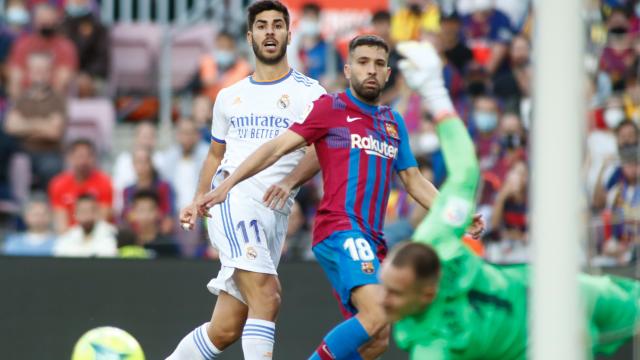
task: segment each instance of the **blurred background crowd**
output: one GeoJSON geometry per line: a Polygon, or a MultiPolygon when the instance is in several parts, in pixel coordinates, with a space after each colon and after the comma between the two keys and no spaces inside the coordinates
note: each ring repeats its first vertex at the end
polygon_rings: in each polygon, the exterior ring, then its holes
{"type": "MultiPolygon", "coordinates": [[[[244,1],[190,0],[3,0],[0,21],[0,250],[7,255],[82,256],[153,258],[164,257],[217,258],[207,239],[204,222],[191,232],[181,230],[177,220],[179,210],[192,200],[202,162],[208,150],[212,107],[219,90],[252,73],[251,50],[245,42],[244,1]]],[[[528,217],[529,133],[532,122],[534,4],[527,0],[426,0],[338,2],[331,0],[312,2],[290,0],[293,38],[287,54],[292,67],[322,82],[329,92],[343,90],[347,84],[342,74],[349,40],[358,33],[376,33],[393,45],[401,41],[427,39],[435,45],[445,61],[444,76],[453,99],[474,140],[482,171],[482,181],[476,202],[487,226],[481,241],[468,242],[493,263],[527,262],[529,257],[528,217]]],[[[638,125],[640,121],[640,1],[636,0],[587,0],[584,14],[587,51],[585,57],[588,111],[585,119],[584,206],[589,225],[585,232],[584,260],[596,265],[624,265],[636,261],[640,216],[638,125]]],[[[398,53],[390,52],[391,77],[382,95],[383,102],[393,106],[403,115],[411,136],[411,146],[424,174],[439,187],[447,176],[431,116],[397,71],[398,53]]],[[[311,259],[310,232],[322,188],[319,176],[303,187],[289,221],[285,260],[311,259]]],[[[391,243],[407,239],[425,212],[395,183],[387,209],[385,234],[391,243]]]]}

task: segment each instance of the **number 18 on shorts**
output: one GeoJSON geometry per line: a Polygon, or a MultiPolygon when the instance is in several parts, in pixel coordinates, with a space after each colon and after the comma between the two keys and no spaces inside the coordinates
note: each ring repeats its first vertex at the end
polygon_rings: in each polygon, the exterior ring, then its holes
{"type": "Polygon", "coordinates": [[[350,296],[351,290],[359,286],[378,283],[377,274],[380,264],[375,244],[358,231],[349,230],[336,232],[321,242],[314,246],[313,251],[339,297],[342,304],[354,314],[355,310],[350,303],[350,296]]]}

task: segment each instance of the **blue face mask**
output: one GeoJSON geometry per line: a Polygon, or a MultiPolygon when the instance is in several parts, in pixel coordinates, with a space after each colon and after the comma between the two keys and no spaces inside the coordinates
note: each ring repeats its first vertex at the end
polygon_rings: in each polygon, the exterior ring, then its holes
{"type": "Polygon", "coordinates": [[[66,13],[71,17],[81,17],[87,15],[92,12],[91,11],[91,7],[87,5],[67,4],[65,8],[66,13]]]}
{"type": "Polygon", "coordinates": [[[474,114],[474,122],[479,131],[484,132],[489,132],[495,129],[497,125],[497,114],[492,112],[476,111],[474,114]]]}
{"type": "Polygon", "coordinates": [[[235,55],[233,52],[225,50],[217,50],[214,55],[217,65],[221,68],[225,69],[230,67],[235,61],[235,55]]]}

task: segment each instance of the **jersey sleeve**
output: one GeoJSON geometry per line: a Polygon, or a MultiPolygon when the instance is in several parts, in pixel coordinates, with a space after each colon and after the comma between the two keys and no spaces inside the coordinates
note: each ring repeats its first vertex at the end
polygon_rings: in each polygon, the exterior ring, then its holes
{"type": "Polygon", "coordinates": [[[324,113],[325,113],[324,108],[329,100],[327,95],[322,95],[319,99],[314,101],[308,105],[306,109],[303,113],[301,119],[293,123],[289,129],[303,137],[308,144],[311,145],[326,135],[330,127],[330,123],[324,113]]]}
{"type": "Polygon", "coordinates": [[[213,113],[211,131],[211,139],[217,143],[226,144],[225,138],[229,128],[229,124],[223,111],[223,104],[226,97],[225,95],[226,93],[224,89],[219,92],[219,93],[215,101],[213,109],[213,113]]]}
{"type": "Polygon", "coordinates": [[[411,150],[409,141],[409,137],[408,132],[404,120],[400,114],[394,111],[393,114],[398,126],[398,130],[400,139],[400,143],[398,151],[398,155],[394,163],[394,168],[397,172],[402,171],[408,168],[413,167],[417,167],[417,162],[411,150]]]}
{"type": "Polygon", "coordinates": [[[458,256],[463,249],[461,238],[471,221],[480,172],[473,144],[462,121],[458,119],[450,119],[438,125],[437,130],[448,173],[448,177],[443,186],[428,215],[419,226],[413,236],[414,241],[422,242],[433,246],[442,260],[447,260],[458,256]]]}

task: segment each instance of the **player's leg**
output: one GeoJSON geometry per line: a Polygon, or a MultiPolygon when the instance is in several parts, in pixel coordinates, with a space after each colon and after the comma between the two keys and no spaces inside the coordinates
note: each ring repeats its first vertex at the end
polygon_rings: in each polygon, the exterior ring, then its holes
{"type": "Polygon", "coordinates": [[[379,262],[371,244],[359,232],[347,231],[334,234],[330,237],[314,247],[314,252],[319,262],[325,271],[335,290],[339,295],[342,305],[352,313],[357,315],[341,323],[327,334],[310,359],[362,359],[359,349],[363,350],[362,354],[368,359],[373,359],[386,350],[388,339],[387,323],[385,314],[381,305],[382,301],[383,291],[378,282],[376,274],[379,267],[379,262]]]}
{"type": "Polygon", "coordinates": [[[214,359],[226,348],[234,342],[240,337],[247,315],[247,306],[236,298],[221,290],[219,295],[210,321],[197,327],[182,339],[174,351],[166,360],[179,360],[214,359]]]}
{"type": "Polygon", "coordinates": [[[237,285],[246,300],[248,307],[248,314],[242,335],[242,344],[245,360],[256,360],[271,359],[273,355],[273,348],[275,340],[275,322],[279,311],[281,300],[281,287],[278,279],[276,275],[253,272],[239,269],[236,269],[234,276],[237,285]]]}
{"type": "Polygon", "coordinates": [[[275,212],[252,199],[246,198],[239,194],[232,194],[229,198],[227,203],[229,222],[236,231],[239,247],[239,255],[233,259],[235,269],[233,276],[234,282],[248,307],[248,313],[247,320],[242,333],[242,345],[245,360],[260,360],[272,358],[275,338],[275,322],[280,307],[281,289],[276,270],[280,258],[282,246],[286,234],[287,216],[275,212]]]}
{"type": "Polygon", "coordinates": [[[238,257],[238,246],[229,231],[225,209],[220,205],[216,205],[210,210],[211,218],[207,219],[208,223],[207,228],[212,245],[218,249],[222,266],[216,278],[212,279],[206,287],[218,297],[211,321],[198,327],[182,339],[175,351],[167,360],[212,359],[225,348],[239,337],[247,317],[248,309],[233,279],[234,267],[234,257],[238,257]]]}

